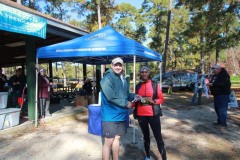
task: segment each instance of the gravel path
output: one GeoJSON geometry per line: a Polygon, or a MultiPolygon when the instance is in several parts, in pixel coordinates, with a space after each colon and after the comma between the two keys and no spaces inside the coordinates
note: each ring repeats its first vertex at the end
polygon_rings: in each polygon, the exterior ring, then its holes
{"type": "MultiPolygon", "coordinates": [[[[216,160],[224,160],[228,159],[235,160],[239,159],[240,153],[240,131],[239,127],[240,125],[239,110],[233,110],[229,111],[229,119],[228,128],[219,128],[211,124],[217,119],[212,105],[205,106],[183,107],[178,109],[169,107],[170,104],[166,104],[163,108],[164,115],[161,119],[162,123],[162,132],[167,149],[168,159],[173,160],[191,160],[195,159],[216,160]]],[[[94,135],[88,133],[88,114],[86,109],[83,112],[77,113],[73,116],[68,115],[51,120],[51,118],[47,119],[45,124],[43,124],[38,128],[30,128],[22,129],[17,132],[13,133],[8,132],[9,129],[0,131],[0,160],[54,160],[101,160],[101,137],[94,135]]],[[[132,144],[133,140],[133,121],[131,117],[131,124],[129,129],[127,135],[122,138],[121,144],[120,159],[123,160],[142,160],[144,156],[142,136],[141,132],[137,123],[136,124],[136,144],[132,144]]],[[[151,149],[151,153],[152,159],[161,159],[156,147],[156,143],[152,135],[151,149]]]]}

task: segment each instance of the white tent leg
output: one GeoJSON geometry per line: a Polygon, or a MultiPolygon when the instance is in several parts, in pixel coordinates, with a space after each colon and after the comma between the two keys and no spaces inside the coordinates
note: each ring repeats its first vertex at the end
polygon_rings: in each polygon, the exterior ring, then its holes
{"type": "MultiPolygon", "coordinates": [[[[135,94],[136,79],[136,56],[134,55],[133,59],[133,63],[134,67],[133,65],[134,70],[133,75],[133,83],[134,87],[133,85],[134,91],[135,94]]],[[[135,120],[133,117],[133,144],[137,143],[136,142],[135,133],[136,127],[135,120]]]]}
{"type": "Polygon", "coordinates": [[[159,65],[159,70],[160,74],[159,72],[160,76],[160,82],[159,80],[161,89],[162,89],[162,62],[160,62],[159,65]]]}
{"type": "MultiPolygon", "coordinates": [[[[35,83],[36,88],[35,97],[35,127],[39,126],[38,125],[38,69],[36,69],[36,85],[35,83]]],[[[38,58],[36,58],[36,67],[38,64],[38,58]]]]}

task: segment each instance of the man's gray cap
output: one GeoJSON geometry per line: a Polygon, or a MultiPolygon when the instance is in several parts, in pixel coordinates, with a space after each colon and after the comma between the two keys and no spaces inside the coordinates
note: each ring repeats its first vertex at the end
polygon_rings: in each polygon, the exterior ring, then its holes
{"type": "Polygon", "coordinates": [[[116,57],[118,58],[114,58],[112,61],[113,66],[114,65],[118,63],[123,64],[123,60],[119,57],[116,57]]]}

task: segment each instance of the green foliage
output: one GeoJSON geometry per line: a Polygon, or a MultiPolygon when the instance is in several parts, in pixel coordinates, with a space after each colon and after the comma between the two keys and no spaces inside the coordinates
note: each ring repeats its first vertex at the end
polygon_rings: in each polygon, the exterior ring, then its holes
{"type": "Polygon", "coordinates": [[[96,0],[90,0],[92,1],[87,1],[83,6],[83,8],[87,11],[86,14],[84,14],[86,17],[85,24],[86,22],[86,28],[91,32],[95,31],[99,29],[98,22],[98,12],[97,8],[98,4],[100,5],[101,19],[101,25],[103,26],[110,25],[114,16],[116,9],[117,11],[117,7],[115,4],[113,0],[106,0],[102,1],[96,0]]]}
{"type": "Polygon", "coordinates": [[[240,75],[237,75],[229,77],[231,78],[231,81],[235,81],[240,83],[240,75]]]}
{"type": "Polygon", "coordinates": [[[84,22],[75,20],[74,18],[73,20],[69,20],[68,23],[79,28],[86,29],[86,26],[85,28],[86,24],[84,22]]]}
{"type": "MultiPolygon", "coordinates": [[[[69,62],[65,62],[66,72],[66,77],[67,79],[72,78],[83,79],[83,69],[82,64],[69,62]]],[[[56,66],[56,63],[54,63],[52,64],[53,68],[53,77],[63,78],[63,72],[62,63],[60,62],[58,62],[56,66]]],[[[94,77],[95,71],[96,69],[91,65],[87,65],[87,77],[94,77]]],[[[44,65],[48,66],[45,64],[44,64],[44,65]]],[[[45,66],[44,68],[46,68],[45,66]]]]}
{"type": "Polygon", "coordinates": [[[115,15],[116,20],[117,18],[117,23],[114,24],[114,26],[118,31],[123,33],[125,36],[133,39],[141,43],[142,41],[143,43],[146,39],[146,36],[147,30],[144,24],[145,23],[145,19],[141,14],[139,9],[138,11],[135,7],[128,3],[123,3],[118,6],[118,9],[115,15]]]}
{"type": "Polygon", "coordinates": [[[239,75],[237,76],[231,76],[231,80],[230,78],[231,82],[231,87],[235,87],[239,88],[240,86],[240,76],[239,75]]]}
{"type": "Polygon", "coordinates": [[[200,43],[194,43],[196,44],[191,43],[191,50],[204,55],[201,56],[205,56],[214,57],[209,55],[214,54],[216,50],[220,51],[231,46],[235,46],[239,40],[239,9],[236,1],[226,1],[222,0],[214,1],[198,1],[186,0],[184,5],[188,7],[191,15],[191,18],[188,24],[187,30],[183,33],[187,38],[191,39],[195,37],[200,37],[200,43]]]}
{"type": "Polygon", "coordinates": [[[134,16],[137,11],[137,9],[130,4],[126,3],[123,3],[118,6],[118,9],[116,13],[115,18],[118,19],[117,23],[113,26],[116,26],[116,29],[121,32],[126,36],[131,37],[133,37],[134,33],[134,29],[131,23],[134,23],[134,16]]]}
{"type": "MultiPolygon", "coordinates": [[[[219,51],[219,60],[225,63],[227,58],[226,49],[233,47],[239,44],[240,36],[239,21],[240,13],[239,2],[234,0],[217,0],[213,1],[205,0],[198,1],[194,0],[175,0],[172,5],[168,48],[167,53],[166,65],[168,70],[195,68],[201,66],[212,64],[215,60],[216,56],[215,53],[219,51]]],[[[79,17],[85,19],[81,21],[70,20],[69,23],[88,30],[91,32],[98,30],[98,26],[97,5],[100,4],[102,26],[111,25],[126,36],[135,40],[141,43],[150,39],[148,46],[152,49],[160,53],[164,53],[164,48],[166,37],[166,29],[169,6],[169,0],[144,0],[140,9],[137,8],[128,3],[124,3],[117,5],[115,4],[115,0],[106,0],[102,1],[96,0],[76,0],[72,1],[68,0],[48,0],[44,6],[47,14],[59,19],[66,21],[70,19],[73,13],[77,13],[79,17]]],[[[33,5],[41,11],[40,7],[37,2],[33,5]]],[[[24,1],[27,6],[28,1],[24,1]]]]}
{"type": "Polygon", "coordinates": [[[146,22],[150,27],[148,37],[152,39],[152,41],[149,45],[151,48],[160,53],[163,52],[164,42],[166,28],[167,18],[167,0],[147,0],[142,4],[143,16],[146,17],[146,22]]]}

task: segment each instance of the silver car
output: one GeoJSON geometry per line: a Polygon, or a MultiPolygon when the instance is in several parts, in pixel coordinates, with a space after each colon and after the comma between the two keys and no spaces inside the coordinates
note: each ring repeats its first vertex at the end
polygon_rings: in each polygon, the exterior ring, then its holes
{"type": "MultiPolygon", "coordinates": [[[[163,74],[162,75],[162,89],[167,89],[169,85],[170,81],[169,83],[170,80],[172,84],[174,90],[187,89],[192,90],[193,88],[192,84],[194,77],[198,76],[197,75],[197,72],[190,70],[176,70],[174,71],[169,71],[163,74]]],[[[160,81],[160,75],[158,74],[151,79],[158,82],[160,81]]]]}

